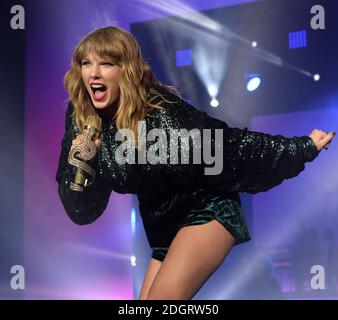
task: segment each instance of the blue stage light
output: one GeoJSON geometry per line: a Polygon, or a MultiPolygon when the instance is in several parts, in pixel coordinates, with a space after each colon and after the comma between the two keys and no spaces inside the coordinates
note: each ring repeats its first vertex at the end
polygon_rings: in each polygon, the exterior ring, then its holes
{"type": "Polygon", "coordinates": [[[305,30],[302,31],[292,32],[289,33],[289,48],[292,49],[298,48],[302,48],[307,46],[307,35],[305,30]]]}
{"type": "Polygon", "coordinates": [[[257,89],[259,86],[261,82],[261,80],[259,76],[255,76],[250,79],[249,80],[247,83],[247,90],[251,92],[257,89]]]}
{"type": "Polygon", "coordinates": [[[131,221],[130,219],[131,224],[131,228],[133,236],[135,234],[136,222],[136,215],[135,208],[132,208],[131,213],[131,217],[130,215],[131,221]]]}

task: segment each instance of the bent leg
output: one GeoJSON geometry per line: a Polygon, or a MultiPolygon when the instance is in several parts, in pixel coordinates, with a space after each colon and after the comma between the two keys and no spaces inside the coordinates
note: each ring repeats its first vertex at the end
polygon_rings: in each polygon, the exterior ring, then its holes
{"type": "Polygon", "coordinates": [[[234,238],[216,219],[205,224],[200,225],[188,226],[181,228],[176,235],[160,268],[150,288],[147,300],[153,300],[157,299],[164,300],[168,300],[191,299],[224,260],[230,251],[235,242],[234,238]]]}
{"type": "Polygon", "coordinates": [[[149,262],[145,276],[143,282],[138,299],[139,300],[145,300],[148,295],[149,290],[157,273],[161,266],[162,262],[153,258],[151,258],[149,262]]]}

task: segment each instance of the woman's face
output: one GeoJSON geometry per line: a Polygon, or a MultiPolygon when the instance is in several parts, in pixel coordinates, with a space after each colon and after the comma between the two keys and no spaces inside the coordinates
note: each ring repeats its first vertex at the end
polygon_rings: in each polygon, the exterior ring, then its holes
{"type": "Polygon", "coordinates": [[[119,82],[119,77],[121,69],[119,65],[113,63],[107,59],[101,58],[95,54],[91,54],[82,59],[81,73],[82,79],[91,98],[93,104],[95,108],[102,110],[113,106],[114,102],[118,99],[120,93],[119,82]]]}

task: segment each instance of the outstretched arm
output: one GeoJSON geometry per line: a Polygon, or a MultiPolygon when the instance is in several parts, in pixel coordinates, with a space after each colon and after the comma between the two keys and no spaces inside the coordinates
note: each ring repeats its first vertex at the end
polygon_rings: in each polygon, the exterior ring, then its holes
{"type": "MultiPolygon", "coordinates": [[[[198,184],[202,179],[202,185],[209,187],[220,187],[232,191],[244,192],[253,194],[271,189],[284,181],[300,174],[305,168],[306,163],[314,160],[319,155],[320,148],[329,142],[323,140],[319,143],[309,136],[296,136],[291,138],[280,135],[274,135],[237,128],[230,128],[224,121],[214,118],[179,99],[169,94],[168,100],[176,100],[176,104],[164,104],[166,110],[160,113],[157,119],[157,127],[164,127],[168,132],[170,128],[185,128],[189,130],[196,128],[200,130],[207,129],[221,129],[223,134],[223,152],[222,159],[223,171],[216,175],[206,175],[205,170],[201,171],[201,165],[188,166],[183,164],[164,165],[163,171],[166,178],[173,183],[198,184]]],[[[219,144],[212,135],[212,150],[219,144]]],[[[192,153],[192,148],[190,144],[190,157],[192,153]]],[[[327,140],[333,137],[325,138],[327,140]]]]}
{"type": "Polygon", "coordinates": [[[66,111],[65,132],[61,145],[62,149],[59,159],[58,167],[55,179],[59,183],[58,190],[59,195],[67,214],[73,222],[80,225],[89,224],[96,220],[104,211],[108,203],[110,195],[112,190],[109,184],[102,180],[99,174],[97,156],[95,156],[91,165],[96,172],[96,179],[92,184],[84,188],[83,192],[74,191],[70,189],[70,184],[74,179],[76,172],[76,167],[71,165],[67,161],[72,142],[76,137],[76,132],[74,123],[71,116],[74,107],[69,103],[66,111]]]}
{"type": "Polygon", "coordinates": [[[312,161],[319,153],[312,139],[308,136],[294,137],[290,138],[279,135],[273,135],[252,131],[246,129],[242,130],[235,128],[229,128],[225,141],[226,146],[225,152],[229,151],[228,156],[226,154],[226,158],[231,164],[231,169],[234,173],[234,182],[232,190],[254,194],[259,192],[266,191],[280,184],[285,180],[295,177],[301,173],[305,168],[305,163],[312,161]]]}
{"type": "MultiPolygon", "coordinates": [[[[314,130],[310,135],[287,137],[280,135],[274,135],[253,131],[247,129],[231,128],[224,122],[209,116],[203,112],[199,120],[204,126],[223,129],[223,172],[219,176],[215,176],[215,182],[221,183],[220,178],[230,182],[230,190],[235,191],[253,194],[260,192],[266,191],[280,184],[285,180],[295,177],[301,173],[305,168],[305,164],[312,161],[319,155],[320,149],[326,146],[329,141],[333,138],[333,134],[318,134],[320,130],[314,130]]],[[[210,182],[214,176],[207,176],[205,179],[210,182]]]]}

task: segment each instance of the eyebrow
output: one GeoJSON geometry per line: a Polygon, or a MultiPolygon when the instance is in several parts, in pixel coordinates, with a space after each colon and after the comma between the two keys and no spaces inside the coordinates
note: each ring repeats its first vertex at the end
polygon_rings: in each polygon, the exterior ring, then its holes
{"type": "MultiPolygon", "coordinates": [[[[103,58],[99,57],[99,61],[109,61],[113,62],[117,59],[106,57],[108,58],[103,58]]],[[[91,59],[87,58],[82,58],[81,62],[82,61],[87,61],[85,60],[89,61],[91,59]]]]}

